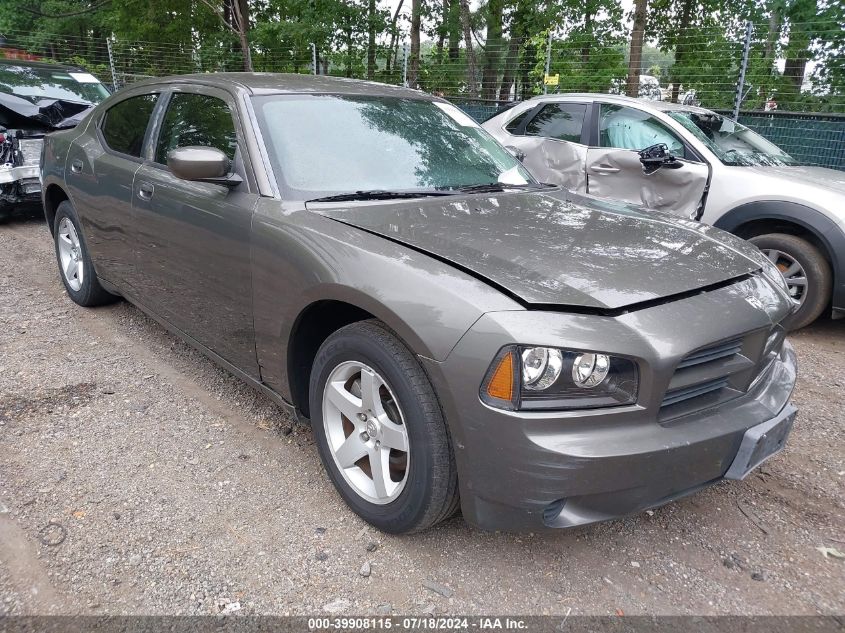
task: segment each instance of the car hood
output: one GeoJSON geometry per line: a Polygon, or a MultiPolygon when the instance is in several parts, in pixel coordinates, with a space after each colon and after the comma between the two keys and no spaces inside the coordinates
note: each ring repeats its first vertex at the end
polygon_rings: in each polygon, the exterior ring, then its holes
{"type": "Polygon", "coordinates": [[[603,310],[613,310],[702,289],[759,270],[751,246],[714,228],[629,206],[558,190],[554,192],[519,193],[427,198],[410,201],[387,201],[347,204],[308,204],[309,210],[409,246],[449,262],[500,287],[523,303],[569,306],[603,310]]]}
{"type": "Polygon", "coordinates": [[[9,129],[32,129],[46,131],[75,127],[94,106],[93,104],[40,97],[23,97],[6,93],[0,91],[0,124],[9,129]]]}
{"type": "Polygon", "coordinates": [[[754,166],[740,168],[747,169],[755,173],[772,178],[784,184],[788,187],[790,182],[803,184],[824,189],[839,194],[845,194],[845,172],[829,168],[814,166],[754,166]]]}

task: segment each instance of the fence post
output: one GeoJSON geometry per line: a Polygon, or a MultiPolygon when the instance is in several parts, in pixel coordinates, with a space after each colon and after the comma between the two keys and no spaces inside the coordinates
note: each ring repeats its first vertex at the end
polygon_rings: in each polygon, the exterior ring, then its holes
{"type": "Polygon", "coordinates": [[[403,86],[408,87],[407,75],[408,59],[408,47],[407,43],[403,43],[403,86]]]}
{"type": "Polygon", "coordinates": [[[744,87],[751,43],[753,25],[751,21],[747,21],[742,62],[740,70],[739,80],[737,85],[733,113],[733,119],[736,120],[738,119],[740,107],[745,95],[744,87]]]}
{"type": "Polygon", "coordinates": [[[106,38],[107,52],[108,54],[110,70],[112,78],[112,84],[115,91],[119,89],[115,67],[114,61],[114,57],[113,53],[112,44],[113,35],[106,38]]]}
{"type": "Polygon", "coordinates": [[[548,87],[546,84],[546,78],[550,72],[551,53],[552,45],[552,32],[550,28],[548,39],[546,55],[545,68],[545,72],[543,80],[543,91],[546,95],[548,91],[548,87]]]}
{"type": "Polygon", "coordinates": [[[312,42],[310,45],[311,49],[312,65],[312,75],[317,75],[318,73],[317,63],[316,44],[312,42]]]}

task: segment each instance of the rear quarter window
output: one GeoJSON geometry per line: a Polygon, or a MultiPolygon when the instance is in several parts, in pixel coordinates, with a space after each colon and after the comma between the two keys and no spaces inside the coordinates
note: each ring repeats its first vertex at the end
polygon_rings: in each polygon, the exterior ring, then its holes
{"type": "Polygon", "coordinates": [[[156,93],[129,98],[118,103],[107,110],[101,126],[101,131],[107,147],[114,151],[135,157],[140,157],[143,147],[143,143],[149,121],[158,96],[156,93]]]}

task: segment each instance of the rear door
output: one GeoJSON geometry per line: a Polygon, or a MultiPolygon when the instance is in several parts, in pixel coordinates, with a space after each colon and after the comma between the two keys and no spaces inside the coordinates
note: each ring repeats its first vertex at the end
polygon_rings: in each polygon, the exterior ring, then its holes
{"type": "Polygon", "coordinates": [[[589,126],[585,124],[588,113],[588,104],[579,102],[551,102],[543,105],[533,111],[523,120],[517,119],[506,127],[507,132],[513,136],[504,144],[514,146],[526,154],[523,162],[536,178],[542,182],[561,185],[572,191],[586,192],[585,167],[587,154],[586,137],[589,126]]]}
{"type": "Polygon", "coordinates": [[[150,128],[150,120],[159,95],[151,92],[131,95],[113,104],[102,114],[88,125],[86,132],[78,137],[70,146],[65,164],[65,180],[72,200],[80,216],[86,241],[98,275],[119,287],[131,285],[133,276],[135,240],[133,235],[132,194],[134,175],[143,163],[142,150],[150,128]]]}
{"type": "Polygon", "coordinates": [[[708,182],[709,168],[677,134],[661,121],[641,109],[602,102],[598,108],[598,146],[592,146],[587,151],[586,168],[588,192],[593,195],[627,201],[688,218],[696,216],[708,182]],[[679,158],[680,167],[672,169],[663,167],[649,174],[645,174],[638,152],[657,143],[664,143],[672,154],[679,158]]]}
{"type": "Polygon", "coordinates": [[[156,126],[147,159],[135,177],[133,204],[139,227],[137,266],[142,280],[138,298],[157,314],[252,377],[259,377],[254,345],[250,243],[252,212],[259,198],[241,141],[243,135],[233,97],[225,91],[211,87],[191,86],[172,92],[156,126]],[[243,182],[231,189],[222,185],[178,179],[167,167],[167,153],[174,149],[186,146],[214,147],[226,153],[243,182]]]}

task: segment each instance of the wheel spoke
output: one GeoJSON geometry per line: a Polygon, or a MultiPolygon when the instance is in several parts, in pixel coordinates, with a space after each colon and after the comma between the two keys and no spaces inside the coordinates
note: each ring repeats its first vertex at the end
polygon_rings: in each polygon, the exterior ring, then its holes
{"type": "Polygon", "coordinates": [[[797,262],[793,261],[793,263],[782,273],[785,278],[789,278],[789,277],[798,273],[802,271],[800,264],[797,262]]]}
{"type": "Polygon", "coordinates": [[[389,420],[386,415],[379,418],[381,425],[381,441],[383,446],[405,452],[409,451],[406,431],[404,426],[396,424],[389,420]]]}
{"type": "Polygon", "coordinates": [[[66,278],[68,282],[72,282],[76,278],[77,274],[77,263],[73,259],[69,257],[65,265],[64,271],[66,278]]]}
{"type": "Polygon", "coordinates": [[[391,495],[397,484],[390,480],[389,461],[389,451],[385,450],[374,450],[369,452],[369,458],[373,482],[376,494],[376,497],[383,498],[391,495]]]}
{"type": "Polygon", "coordinates": [[[343,468],[348,468],[354,465],[359,460],[367,454],[367,447],[361,440],[357,431],[351,434],[335,452],[339,465],[343,468]]]}
{"type": "Polygon", "coordinates": [[[796,277],[787,279],[787,284],[790,286],[797,286],[804,287],[807,285],[807,281],[805,277],[796,277]]]}
{"type": "Polygon", "coordinates": [[[338,381],[330,383],[327,389],[327,395],[330,402],[351,422],[357,426],[358,421],[357,414],[362,411],[362,401],[345,389],[344,384],[338,381]]]}
{"type": "Polygon", "coordinates": [[[363,409],[371,411],[380,418],[384,412],[380,391],[383,382],[372,370],[366,369],[362,369],[360,374],[361,376],[361,388],[363,409]]]}
{"type": "Polygon", "coordinates": [[[772,263],[776,264],[780,254],[779,251],[772,249],[763,252],[772,263]]]}

